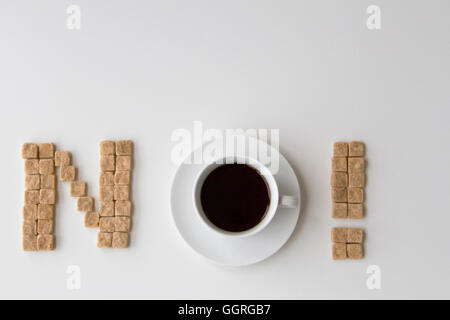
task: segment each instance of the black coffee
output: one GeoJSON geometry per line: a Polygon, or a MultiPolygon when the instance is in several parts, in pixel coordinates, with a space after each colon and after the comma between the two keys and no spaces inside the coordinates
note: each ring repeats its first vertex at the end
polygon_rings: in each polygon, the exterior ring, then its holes
{"type": "Polygon", "coordinates": [[[204,213],[211,222],[218,227],[226,231],[237,232],[248,230],[257,225],[264,217],[270,202],[270,197],[267,185],[263,177],[253,167],[243,164],[226,164],[217,168],[210,173],[205,180],[201,190],[201,203],[204,213]]]}

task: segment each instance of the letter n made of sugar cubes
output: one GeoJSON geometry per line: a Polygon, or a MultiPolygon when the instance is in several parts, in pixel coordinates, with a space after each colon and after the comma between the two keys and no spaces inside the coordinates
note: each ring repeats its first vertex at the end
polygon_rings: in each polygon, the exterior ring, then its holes
{"type": "Polygon", "coordinates": [[[76,211],[84,212],[84,226],[90,228],[99,228],[97,247],[108,248],[127,248],[129,244],[129,233],[131,229],[131,177],[133,161],[133,143],[129,140],[121,140],[119,141],[101,141],[100,146],[100,189],[98,210],[96,210],[96,199],[89,195],[89,188],[85,181],[77,180],[78,168],[73,164],[71,152],[56,150],[54,143],[23,143],[22,148],[22,156],[24,163],[25,179],[24,204],[22,210],[22,247],[24,251],[54,250],[54,227],[55,207],[57,200],[57,181],[68,184],[70,188],[70,196],[76,199],[76,211]],[[59,179],[55,178],[59,175],[59,179]]]}

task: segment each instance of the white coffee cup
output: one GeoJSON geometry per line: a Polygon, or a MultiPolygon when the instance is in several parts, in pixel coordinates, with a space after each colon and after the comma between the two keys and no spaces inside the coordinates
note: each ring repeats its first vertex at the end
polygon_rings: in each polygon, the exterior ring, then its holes
{"type": "Polygon", "coordinates": [[[194,182],[193,189],[193,204],[198,216],[210,230],[225,236],[242,237],[253,235],[267,227],[277,212],[278,207],[286,207],[291,208],[296,206],[298,200],[294,197],[287,195],[280,195],[277,183],[273,175],[267,167],[255,159],[248,157],[235,156],[231,157],[223,157],[209,164],[207,164],[201,169],[194,182]],[[265,215],[259,223],[250,229],[238,232],[233,232],[221,229],[215,225],[208,219],[203,210],[201,202],[201,191],[204,181],[211,172],[217,168],[225,164],[231,164],[234,163],[245,164],[255,169],[262,176],[266,183],[268,188],[270,201],[265,215]]]}

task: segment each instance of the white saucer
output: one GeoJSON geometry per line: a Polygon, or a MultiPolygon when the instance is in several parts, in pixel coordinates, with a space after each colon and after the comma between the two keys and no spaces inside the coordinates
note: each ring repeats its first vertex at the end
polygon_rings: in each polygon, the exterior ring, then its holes
{"type": "MultiPolygon", "coordinates": [[[[225,265],[234,266],[241,266],[256,263],[269,257],[275,253],[286,243],[296,226],[300,212],[301,201],[300,188],[294,171],[283,155],[279,154],[279,169],[275,177],[281,194],[295,196],[299,199],[297,206],[293,208],[279,208],[276,214],[268,226],[257,234],[242,238],[238,237],[225,237],[207,228],[197,215],[194,209],[192,197],[194,180],[203,166],[183,163],[179,166],[172,182],[171,199],[172,215],[176,226],[182,237],[197,253],[214,262],[225,265]]],[[[262,140],[257,143],[266,144],[262,140]]]]}

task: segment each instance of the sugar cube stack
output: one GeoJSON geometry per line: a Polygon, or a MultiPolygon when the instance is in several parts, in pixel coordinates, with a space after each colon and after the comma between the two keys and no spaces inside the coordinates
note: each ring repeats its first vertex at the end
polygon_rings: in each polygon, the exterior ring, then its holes
{"type": "Polygon", "coordinates": [[[332,229],[331,235],[331,239],[333,243],[332,248],[332,257],[334,260],[355,259],[363,259],[363,251],[362,247],[363,239],[363,230],[359,228],[343,228],[337,227],[332,229]]]}
{"type": "Polygon", "coordinates": [[[333,157],[331,161],[332,165],[331,182],[330,180],[333,206],[332,207],[332,217],[338,219],[350,218],[351,219],[363,219],[363,209],[365,180],[365,148],[363,143],[358,141],[351,142],[335,142],[333,146],[333,157]],[[348,204],[346,205],[337,205],[339,204],[348,204]]]}
{"type": "Polygon", "coordinates": [[[102,141],[100,144],[100,168],[101,170],[99,180],[100,188],[99,231],[97,241],[97,246],[101,248],[126,248],[129,244],[129,234],[131,227],[131,210],[130,191],[132,166],[133,144],[131,140],[123,140],[119,141],[102,141]]]}
{"type": "Polygon", "coordinates": [[[22,146],[22,157],[25,162],[24,168],[25,174],[25,186],[24,205],[22,209],[22,249],[25,251],[50,250],[54,250],[54,206],[56,203],[56,187],[55,164],[55,147],[53,143],[42,143],[38,144],[32,143],[24,143],[22,146]]]}

